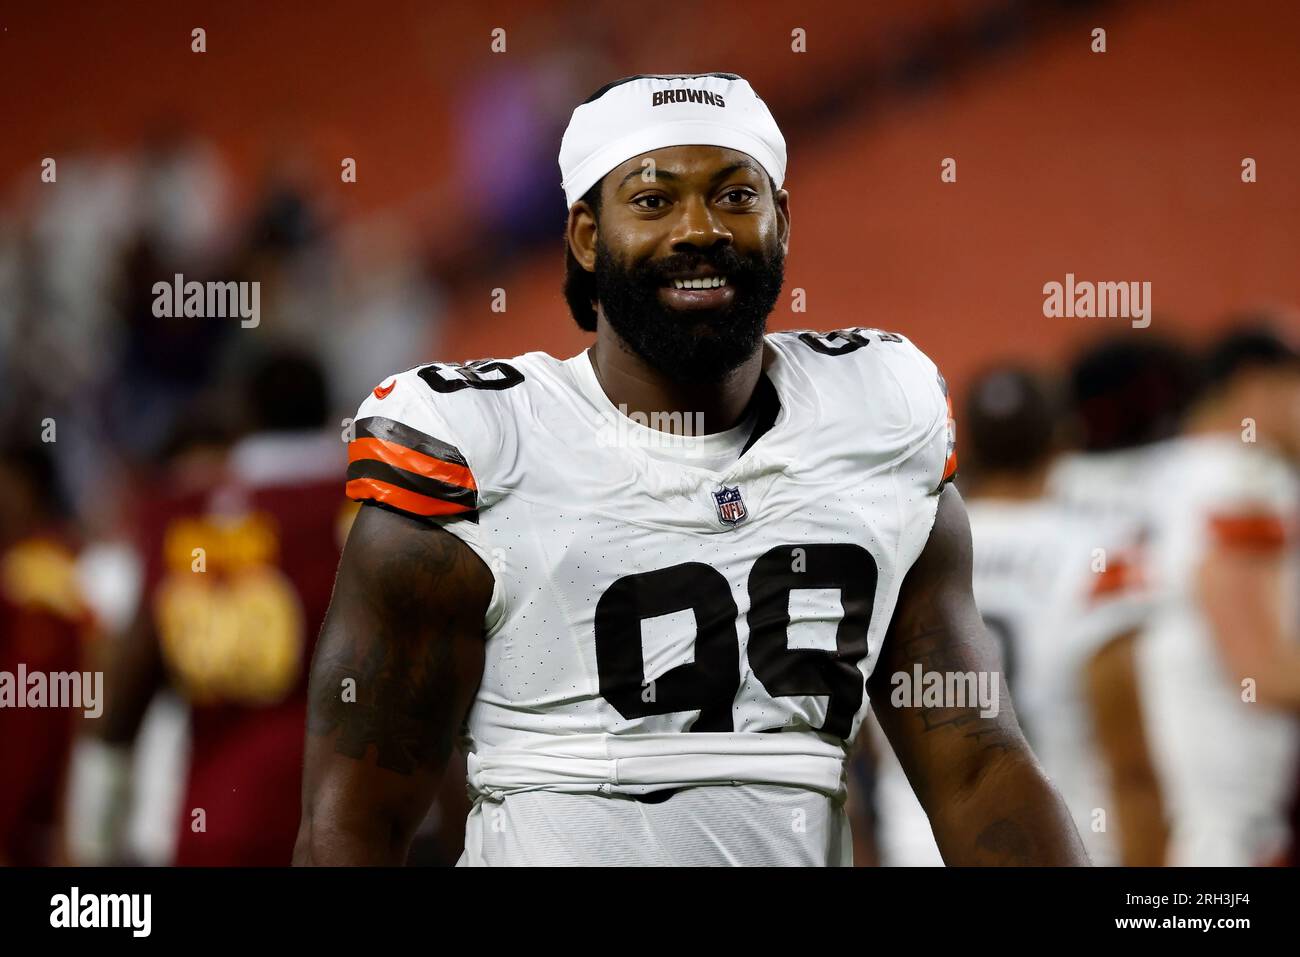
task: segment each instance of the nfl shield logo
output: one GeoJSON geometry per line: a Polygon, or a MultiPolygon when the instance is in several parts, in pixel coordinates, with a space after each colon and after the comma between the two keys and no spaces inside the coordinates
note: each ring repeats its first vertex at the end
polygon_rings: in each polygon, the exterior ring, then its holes
{"type": "Polygon", "coordinates": [[[726,526],[735,526],[747,517],[747,510],[740,491],[738,487],[724,487],[712,493],[714,497],[720,521],[726,526]]]}

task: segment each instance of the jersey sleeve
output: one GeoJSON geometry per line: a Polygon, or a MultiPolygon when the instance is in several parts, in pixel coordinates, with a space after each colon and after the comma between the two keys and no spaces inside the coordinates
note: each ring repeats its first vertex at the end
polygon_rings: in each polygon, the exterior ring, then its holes
{"type": "Polygon", "coordinates": [[[352,500],[391,510],[443,529],[467,544],[493,574],[494,586],[484,626],[492,629],[504,615],[504,593],[498,571],[499,547],[494,546],[488,522],[480,520],[503,496],[516,467],[518,443],[510,412],[503,408],[501,387],[489,383],[518,384],[524,377],[514,368],[498,361],[479,369],[434,363],[400,373],[376,387],[363,401],[352,424],[345,494],[352,500]]]}
{"type": "Polygon", "coordinates": [[[1207,496],[1206,531],[1212,548],[1234,552],[1278,553],[1296,536],[1296,487],[1286,465],[1268,452],[1244,446],[1239,449],[1224,450],[1220,467],[1214,471],[1213,488],[1207,496]]]}
{"type": "Polygon", "coordinates": [[[856,327],[827,332],[801,331],[780,334],[823,396],[827,422],[826,444],[839,450],[860,469],[892,468],[928,494],[936,494],[957,475],[956,428],[946,382],[930,358],[902,335],[872,328],[856,327]]]}
{"type": "Polygon", "coordinates": [[[891,441],[897,448],[902,470],[931,494],[936,494],[957,475],[956,427],[952,401],[946,381],[933,361],[904,336],[872,329],[858,329],[858,334],[873,340],[872,349],[863,349],[868,407],[879,410],[890,424],[891,441]]]}
{"type": "Polygon", "coordinates": [[[499,430],[473,395],[435,392],[420,374],[423,368],[404,371],[374,389],[361,404],[353,422],[349,446],[346,495],[353,500],[377,504],[415,518],[440,523],[454,519],[476,523],[485,504],[485,491],[490,483],[499,430]]]}
{"type": "Polygon", "coordinates": [[[955,434],[947,386],[933,361],[907,339],[899,335],[871,330],[859,331],[873,339],[872,345],[863,349],[860,368],[864,377],[864,413],[873,426],[879,461],[886,462],[893,475],[899,520],[896,561],[904,575],[924,550],[936,521],[941,490],[953,479],[956,471],[955,434]]]}

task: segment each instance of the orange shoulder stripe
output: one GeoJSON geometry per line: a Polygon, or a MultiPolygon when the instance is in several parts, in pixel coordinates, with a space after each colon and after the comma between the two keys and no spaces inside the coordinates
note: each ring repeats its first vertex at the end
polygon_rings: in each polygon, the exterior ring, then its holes
{"type": "Polygon", "coordinates": [[[956,428],[954,410],[951,395],[946,395],[948,422],[948,429],[949,449],[942,476],[942,482],[948,481],[955,475],[957,468],[956,438],[955,433],[956,428]]]}
{"type": "Polygon", "coordinates": [[[467,467],[446,462],[386,440],[374,438],[359,438],[349,443],[349,462],[364,460],[377,460],[387,465],[464,488],[478,490],[472,472],[467,467]]]}
{"type": "Polygon", "coordinates": [[[448,502],[405,490],[377,480],[368,478],[351,480],[346,483],[345,491],[348,497],[354,499],[368,499],[387,504],[409,513],[424,516],[454,515],[474,511],[469,507],[463,504],[448,502]]]}
{"type": "Polygon", "coordinates": [[[1210,517],[1210,531],[1215,542],[1221,546],[1256,550],[1274,550],[1283,548],[1287,535],[1286,524],[1281,516],[1275,514],[1257,513],[1245,515],[1219,515],[1210,517]]]}

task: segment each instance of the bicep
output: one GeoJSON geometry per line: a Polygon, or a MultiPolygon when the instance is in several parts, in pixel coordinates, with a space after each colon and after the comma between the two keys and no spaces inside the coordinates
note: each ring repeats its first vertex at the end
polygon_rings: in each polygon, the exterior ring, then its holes
{"type": "Polygon", "coordinates": [[[1199,603],[1208,621],[1215,646],[1234,683],[1253,679],[1259,702],[1292,710],[1300,707],[1300,648],[1285,614],[1287,564],[1279,552],[1220,548],[1208,554],[1198,569],[1196,585],[1199,603]]]}
{"type": "Polygon", "coordinates": [[[1199,601],[1211,624],[1211,632],[1220,650],[1229,663],[1248,674],[1266,656],[1270,648],[1281,641],[1280,617],[1276,612],[1280,607],[1283,566],[1278,554],[1269,553],[1259,554],[1242,550],[1233,551],[1221,548],[1208,553],[1198,568],[1196,585],[1199,601]]]}
{"type": "Polygon", "coordinates": [[[935,522],[926,545],[904,580],[883,648],[870,680],[873,708],[919,799],[932,815],[941,798],[973,786],[977,776],[1003,753],[1024,751],[1025,746],[1004,685],[999,651],[985,630],[971,590],[972,547],[969,524],[960,494],[950,485],[941,494],[935,522]],[[969,692],[960,708],[951,699],[938,706],[915,707],[910,693],[918,665],[922,676],[937,675],[948,685],[951,676],[960,678],[962,688],[969,692]],[[977,701],[982,688],[987,708],[977,701]]]}
{"type": "Polygon", "coordinates": [[[481,678],[483,663],[483,619],[493,589],[492,575],[470,547],[448,531],[376,506],[366,506],[357,516],[343,553],[333,595],[312,662],[303,799],[304,833],[300,835],[300,857],[329,858],[334,850],[352,861],[361,847],[381,860],[398,861],[433,797],[455,738],[481,678]]]}

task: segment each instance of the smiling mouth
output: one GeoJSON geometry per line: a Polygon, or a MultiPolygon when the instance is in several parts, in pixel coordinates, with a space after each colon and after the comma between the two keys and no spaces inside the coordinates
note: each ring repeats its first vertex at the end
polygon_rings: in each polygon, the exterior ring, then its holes
{"type": "Polygon", "coordinates": [[[735,288],[729,284],[726,275],[710,275],[706,276],[669,279],[659,290],[660,301],[669,308],[680,311],[715,310],[729,306],[735,298],[735,288]]]}
{"type": "Polygon", "coordinates": [[[719,288],[727,286],[727,276],[707,276],[696,278],[678,278],[670,280],[671,288],[680,290],[687,289],[706,289],[719,288]]]}

